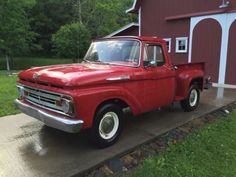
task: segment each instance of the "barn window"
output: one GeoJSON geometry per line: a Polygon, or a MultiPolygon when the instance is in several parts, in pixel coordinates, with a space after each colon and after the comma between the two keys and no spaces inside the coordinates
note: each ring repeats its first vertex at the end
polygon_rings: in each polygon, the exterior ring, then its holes
{"type": "Polygon", "coordinates": [[[166,41],[167,49],[168,49],[168,53],[171,53],[171,38],[165,38],[164,40],[166,41]]]}
{"type": "Polygon", "coordinates": [[[182,37],[180,38],[176,38],[176,53],[187,53],[188,47],[188,38],[186,37],[182,37]]]}

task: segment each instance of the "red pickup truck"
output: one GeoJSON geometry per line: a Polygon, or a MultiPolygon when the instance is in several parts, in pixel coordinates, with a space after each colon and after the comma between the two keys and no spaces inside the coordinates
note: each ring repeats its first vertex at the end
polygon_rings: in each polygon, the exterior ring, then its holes
{"type": "Polygon", "coordinates": [[[133,115],[138,115],[145,112],[151,111],[174,102],[180,101],[182,108],[186,111],[192,111],[196,109],[198,105],[201,92],[210,79],[204,77],[204,63],[200,63],[177,65],[173,65],[170,61],[167,50],[166,42],[161,39],[149,37],[114,37],[97,40],[92,43],[85,57],[83,63],[79,64],[59,65],[33,68],[20,72],[17,86],[19,93],[19,97],[15,102],[17,106],[22,112],[43,122],[48,126],[65,131],[65,132],[76,133],[83,129],[89,129],[89,136],[92,142],[101,147],[106,147],[111,145],[116,142],[121,134],[124,116],[123,109],[129,107],[133,115]]]}

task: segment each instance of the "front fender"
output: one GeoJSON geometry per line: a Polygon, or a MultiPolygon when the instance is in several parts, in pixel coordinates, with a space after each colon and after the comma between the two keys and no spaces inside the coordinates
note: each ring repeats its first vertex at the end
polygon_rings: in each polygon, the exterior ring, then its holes
{"type": "Polygon", "coordinates": [[[131,109],[134,115],[136,115],[141,112],[141,106],[138,100],[129,91],[125,89],[121,86],[103,86],[99,87],[86,89],[82,89],[77,91],[78,93],[75,99],[75,104],[77,115],[77,117],[81,119],[82,118],[84,122],[83,128],[88,128],[92,127],[93,121],[97,107],[102,103],[108,100],[115,99],[119,99],[125,102],[131,109]]]}

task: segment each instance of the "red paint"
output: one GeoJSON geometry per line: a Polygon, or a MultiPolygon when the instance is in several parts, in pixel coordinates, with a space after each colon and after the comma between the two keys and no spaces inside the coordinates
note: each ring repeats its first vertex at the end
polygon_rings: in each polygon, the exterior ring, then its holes
{"type": "Polygon", "coordinates": [[[227,64],[226,77],[226,81],[225,79],[226,84],[236,84],[236,52],[235,48],[236,44],[236,21],[234,21],[231,26],[229,36],[230,36],[229,39],[228,51],[227,64]]]}
{"type": "MultiPolygon", "coordinates": [[[[192,0],[184,0],[178,1],[168,0],[164,1],[148,0],[144,1],[140,0],[134,0],[133,8],[127,10],[129,11],[126,12],[131,13],[138,13],[139,8],[145,6],[145,4],[151,4],[151,3],[156,1],[156,6],[153,6],[157,8],[157,13],[165,11],[169,14],[170,12],[175,16],[182,14],[187,14],[211,11],[213,11],[213,12],[218,10],[220,5],[222,4],[222,0],[211,1],[199,0],[198,1],[192,0]]],[[[230,12],[234,12],[236,8],[236,2],[234,1],[230,1],[230,6],[224,10],[230,13],[230,12]]]]}
{"type": "MultiPolygon", "coordinates": [[[[136,115],[153,110],[161,106],[171,104],[172,102],[184,99],[187,95],[190,84],[193,79],[204,77],[204,63],[179,65],[177,71],[173,70],[173,66],[170,61],[168,55],[165,41],[156,38],[146,37],[125,37],[140,40],[142,44],[141,49],[141,63],[139,67],[130,67],[110,65],[92,64],[77,64],[65,65],[51,66],[35,68],[24,71],[19,74],[20,79],[17,83],[37,88],[68,95],[73,98],[76,110],[76,118],[84,120],[83,128],[89,128],[93,125],[93,120],[96,110],[100,104],[108,100],[115,99],[121,100],[127,103],[131,109],[134,115],[136,115]],[[166,64],[160,67],[152,67],[146,68],[143,66],[144,50],[144,45],[145,43],[158,44],[163,48],[166,64]],[[106,78],[130,75],[130,80],[116,81],[108,81],[106,78]],[[41,75],[38,80],[33,79],[34,73],[40,73],[41,75]]],[[[124,37],[115,37],[119,39],[124,37]]]]}
{"type": "Polygon", "coordinates": [[[166,16],[165,20],[170,21],[175,20],[179,20],[188,18],[200,16],[211,15],[216,14],[223,13],[227,12],[227,9],[219,9],[215,10],[211,10],[202,12],[191,13],[179,15],[167,17],[166,16]]]}
{"type": "MultiPolygon", "coordinates": [[[[155,0],[134,0],[133,5],[129,12],[132,13],[138,13],[141,7],[141,28],[141,35],[150,36],[156,36],[160,38],[171,38],[172,43],[170,56],[173,63],[179,64],[188,62],[188,53],[181,54],[175,52],[176,44],[176,37],[190,37],[190,17],[196,17],[217,14],[232,13],[236,12],[236,1],[229,0],[230,4],[227,8],[218,8],[222,4],[222,0],[175,0],[176,1],[170,0],[161,1],[155,0]]],[[[193,43],[192,50],[196,52],[192,56],[197,58],[192,58],[194,62],[202,61],[206,62],[206,72],[212,74],[212,78],[214,79],[214,82],[218,83],[219,67],[219,57],[221,50],[220,45],[221,37],[221,31],[219,31],[219,26],[214,24],[209,30],[206,23],[204,28],[207,31],[201,30],[201,34],[195,30],[195,36],[197,32],[198,39],[194,37],[193,41],[188,41],[193,43]],[[201,43],[202,47],[196,43],[201,43]],[[199,50],[200,47],[203,50],[199,50]],[[196,45],[198,47],[195,49],[196,45]]],[[[235,48],[234,50],[235,42],[235,27],[231,30],[229,38],[229,47],[227,61],[226,84],[236,84],[235,69],[234,70],[235,62],[235,48]]],[[[199,29],[203,27],[197,27],[199,29]]],[[[207,25],[210,26],[212,23],[207,25]]],[[[189,53],[189,47],[188,50],[189,53]]]]}
{"type": "Polygon", "coordinates": [[[206,75],[210,75],[212,79],[212,81],[218,83],[219,76],[220,56],[221,46],[221,42],[222,30],[220,25],[216,20],[212,19],[207,19],[202,21],[195,27],[195,28],[193,32],[193,41],[192,62],[205,62],[206,64],[206,75]]]}

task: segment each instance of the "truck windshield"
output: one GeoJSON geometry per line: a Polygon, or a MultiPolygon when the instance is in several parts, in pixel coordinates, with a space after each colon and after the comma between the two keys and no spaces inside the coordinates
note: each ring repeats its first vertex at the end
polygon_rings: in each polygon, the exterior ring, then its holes
{"type": "Polygon", "coordinates": [[[118,65],[131,66],[137,66],[139,65],[140,51],[140,42],[136,40],[118,39],[111,39],[113,40],[96,41],[92,43],[84,59],[87,62],[95,63],[110,64],[118,65]]]}

